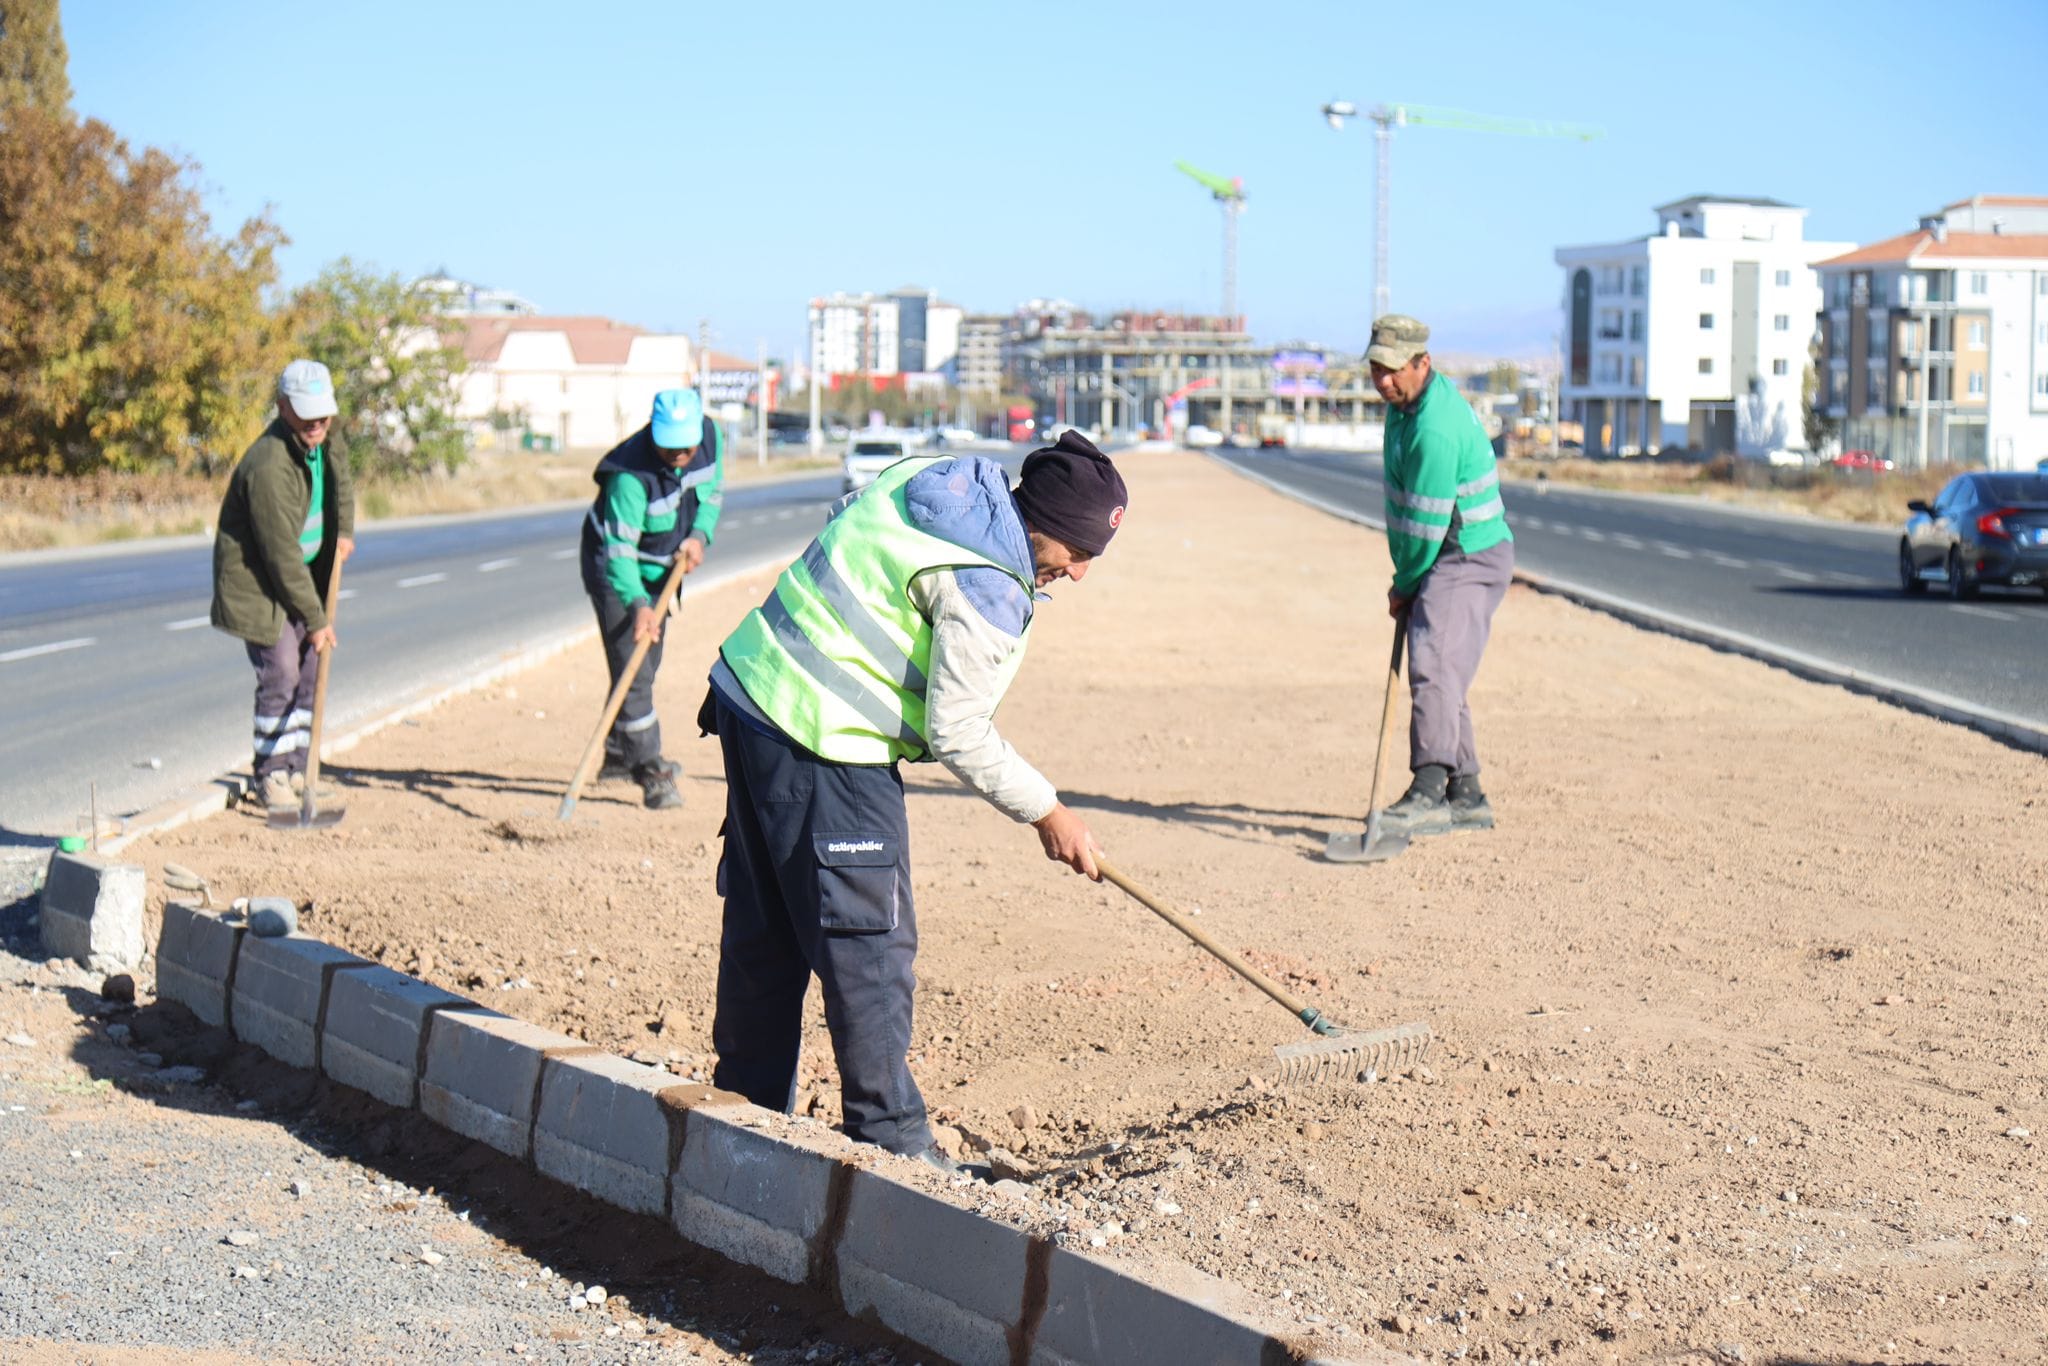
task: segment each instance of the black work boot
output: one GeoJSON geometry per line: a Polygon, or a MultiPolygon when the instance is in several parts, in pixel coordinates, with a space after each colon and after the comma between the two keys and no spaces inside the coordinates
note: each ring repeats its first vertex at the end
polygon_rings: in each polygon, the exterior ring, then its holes
{"type": "Polygon", "coordinates": [[[1455,775],[1448,780],[1447,799],[1454,829],[1492,829],[1495,823],[1491,807],[1475,775],[1455,775]]]}
{"type": "Polygon", "coordinates": [[[1453,827],[1452,814],[1446,797],[1449,781],[1449,768],[1439,765],[1425,765],[1415,770],[1410,786],[1405,794],[1381,813],[1380,829],[1386,831],[1414,836],[1446,832],[1453,827]]]}
{"type": "Polygon", "coordinates": [[[685,802],[675,782],[680,767],[665,760],[635,767],[632,776],[642,786],[644,804],[648,809],[660,810],[680,808],[685,802]]]}
{"type": "MultiPolygon", "coordinates": [[[[610,781],[638,780],[635,770],[627,765],[623,759],[608,751],[596,779],[601,782],[610,781]]],[[[666,769],[672,780],[679,779],[682,773],[679,762],[665,758],[656,761],[659,767],[666,769]]]]}

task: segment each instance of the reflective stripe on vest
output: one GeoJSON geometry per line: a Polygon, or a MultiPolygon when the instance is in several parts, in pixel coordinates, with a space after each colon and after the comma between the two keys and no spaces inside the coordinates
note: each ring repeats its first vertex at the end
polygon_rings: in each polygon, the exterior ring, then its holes
{"type": "MultiPolygon", "coordinates": [[[[721,647],[721,657],[753,704],[782,732],[817,756],[837,763],[876,764],[927,757],[923,728],[933,629],[910,600],[909,585],[921,572],[974,566],[993,567],[1011,575],[1028,594],[1032,588],[1016,569],[925,531],[911,522],[902,489],[908,480],[946,458],[909,459],[891,467],[834,518],[814,543],[781,575],[765,603],[747,616],[721,647]]],[[[1020,666],[1029,627],[1029,620],[998,682],[998,698],[1020,666]]]]}

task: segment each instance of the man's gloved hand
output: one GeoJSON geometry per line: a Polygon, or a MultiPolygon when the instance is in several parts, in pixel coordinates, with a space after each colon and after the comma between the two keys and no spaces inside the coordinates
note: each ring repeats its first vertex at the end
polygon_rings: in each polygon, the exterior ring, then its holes
{"type": "Polygon", "coordinates": [[[650,604],[643,603],[635,606],[633,629],[635,641],[658,641],[661,635],[663,619],[650,604]]]}
{"type": "Polygon", "coordinates": [[[1056,804],[1052,811],[1033,823],[1048,858],[1063,863],[1094,881],[1101,881],[1101,875],[1093,859],[1093,852],[1098,847],[1085,823],[1064,804],[1056,804]]]}

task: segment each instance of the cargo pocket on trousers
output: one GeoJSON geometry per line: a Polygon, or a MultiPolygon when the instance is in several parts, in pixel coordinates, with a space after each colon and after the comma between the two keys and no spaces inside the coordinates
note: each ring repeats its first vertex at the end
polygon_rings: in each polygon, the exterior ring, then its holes
{"type": "Polygon", "coordinates": [[[897,838],[860,834],[814,834],[814,856],[817,867],[820,927],[828,932],[872,934],[894,930],[898,925],[902,846],[897,838]]]}

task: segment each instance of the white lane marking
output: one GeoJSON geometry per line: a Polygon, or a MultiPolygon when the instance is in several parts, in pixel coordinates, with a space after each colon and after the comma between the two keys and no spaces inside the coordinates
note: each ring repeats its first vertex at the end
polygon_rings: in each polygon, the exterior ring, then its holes
{"type": "Polygon", "coordinates": [[[355,589],[341,589],[337,595],[337,601],[345,601],[356,597],[357,593],[355,589]]]}
{"type": "Polygon", "coordinates": [[[399,580],[396,586],[401,589],[405,589],[437,583],[446,580],[448,576],[446,573],[438,572],[399,580]]]}
{"type": "Polygon", "coordinates": [[[1510,517],[1511,522],[1516,522],[1533,529],[1543,529],[1548,525],[1543,518],[1527,515],[1510,517]]]}
{"type": "Polygon", "coordinates": [[[579,553],[579,548],[567,548],[551,552],[547,558],[553,560],[562,560],[574,557],[579,553]]]}
{"type": "Polygon", "coordinates": [[[1608,539],[1606,534],[1591,528],[1579,528],[1579,534],[1589,541],[1604,542],[1608,539]]]}
{"type": "Polygon", "coordinates": [[[92,646],[96,643],[96,637],[84,637],[27,647],[0,653],[0,663],[11,662],[18,660],[92,646]]]}
{"type": "Polygon", "coordinates": [[[1638,538],[1632,535],[1616,533],[1613,538],[1616,544],[1632,550],[1640,550],[1644,548],[1644,543],[1638,538]]]}
{"type": "Polygon", "coordinates": [[[1996,609],[1951,603],[1951,610],[1962,613],[1985,618],[2003,621],[2019,620],[2015,614],[1996,609]]]}
{"type": "Polygon", "coordinates": [[[510,557],[483,562],[476,567],[479,573],[489,573],[498,571],[516,564],[519,562],[517,557],[510,557]]]}
{"type": "Polygon", "coordinates": [[[1835,583],[1860,585],[1870,581],[1869,576],[1852,575],[1841,571],[1827,571],[1826,576],[1828,580],[1835,583]]]}
{"type": "Polygon", "coordinates": [[[1735,569],[1745,569],[1751,566],[1749,561],[1724,555],[1716,552],[1708,552],[1708,557],[1715,563],[1721,567],[1735,569]]]}
{"type": "Polygon", "coordinates": [[[797,514],[796,509],[784,509],[774,514],[775,521],[786,520],[794,518],[797,514]]]}
{"type": "Polygon", "coordinates": [[[1660,553],[1673,558],[1682,559],[1689,559],[1694,558],[1693,552],[1686,548],[1669,543],[1661,542],[1656,546],[1660,553]]]}
{"type": "Polygon", "coordinates": [[[210,616],[198,616],[166,623],[164,630],[176,632],[193,629],[210,624],[210,616]]]}
{"type": "Polygon", "coordinates": [[[1813,583],[1819,581],[1816,575],[1787,566],[1776,564],[1772,564],[1768,566],[1775,574],[1797,582],[1806,583],[1813,583]]]}

